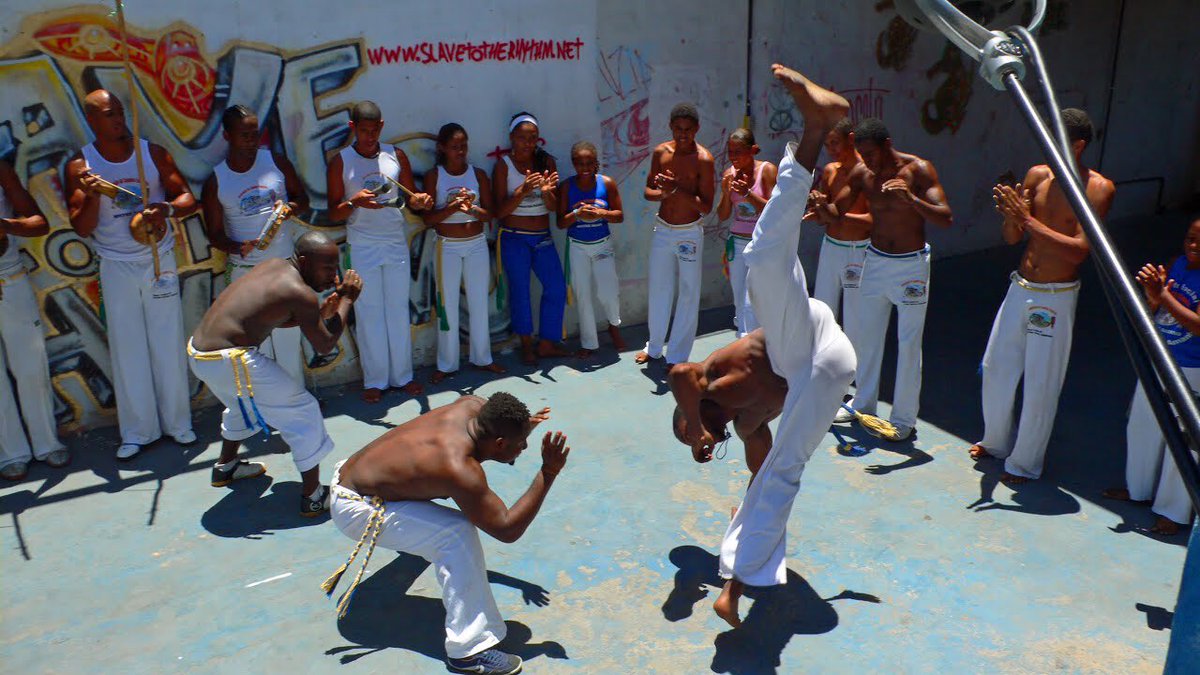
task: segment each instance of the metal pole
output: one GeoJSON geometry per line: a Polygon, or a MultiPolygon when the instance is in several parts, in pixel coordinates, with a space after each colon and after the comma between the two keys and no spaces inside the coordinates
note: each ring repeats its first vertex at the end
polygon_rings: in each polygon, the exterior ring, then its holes
{"type": "MultiPolygon", "coordinates": [[[[1102,276],[1112,285],[1110,300],[1118,301],[1113,311],[1121,310],[1128,317],[1134,336],[1138,339],[1168,395],[1179,411],[1185,428],[1192,439],[1200,439],[1200,413],[1190,389],[1140,300],[1127,274],[1123,263],[1089,204],[1079,183],[1075,178],[1075,168],[1068,164],[1016,74],[1008,73],[1001,78],[1005,88],[1012,94],[1041,147],[1059,184],[1087,235],[1102,276]]],[[[1200,508],[1200,469],[1186,448],[1171,444],[1170,448],[1194,507],[1200,508]]],[[[1137,367],[1135,357],[1135,367],[1146,393],[1158,390],[1158,381],[1137,367]]],[[[1165,433],[1175,423],[1168,411],[1164,420],[1161,415],[1162,411],[1155,409],[1156,416],[1165,433]]]]}

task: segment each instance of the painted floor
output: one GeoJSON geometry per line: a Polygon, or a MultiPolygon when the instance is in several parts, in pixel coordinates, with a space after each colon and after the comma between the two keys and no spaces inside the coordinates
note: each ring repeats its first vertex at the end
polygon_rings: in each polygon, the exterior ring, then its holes
{"type": "MultiPolygon", "coordinates": [[[[1122,483],[1125,411],[1134,383],[1090,265],[1079,309],[1072,362],[1043,479],[1014,491],[998,482],[999,463],[970,461],[964,449],[981,433],[977,365],[1017,251],[995,250],[936,262],[925,346],[925,382],[918,438],[855,458],[838,455],[830,435],[809,463],[789,527],[789,582],[745,603],[745,628],[731,631],[709,610],[718,584],[714,552],[748,475],[736,440],[724,460],[697,466],[668,429],[672,402],[659,369],[634,366],[632,352],[600,358],[586,370],[567,360],[542,370],[522,370],[508,354],[511,375],[491,382],[467,373],[415,401],[391,393],[375,408],[359,404],[356,389],[319,391],[337,447],[323,471],[396,424],[467,392],[510,391],[533,407],[553,406],[549,428],[566,431],[573,449],[569,463],[524,539],[509,546],[484,538],[492,586],[509,628],[505,647],[527,659],[526,672],[630,673],[895,672],[1159,672],[1164,661],[1186,537],[1160,539],[1144,533],[1153,520],[1147,508],[1100,500],[1100,489],[1122,483]]],[[[0,564],[5,572],[0,653],[7,672],[286,672],[293,673],[442,672],[442,609],[435,581],[423,560],[378,549],[345,620],[318,587],[353,547],[329,522],[298,517],[299,479],[278,438],[254,444],[249,453],[267,460],[272,475],[222,490],[208,487],[208,471],[218,451],[216,411],[197,414],[201,443],[185,449],[161,442],[128,466],[114,463],[115,433],[106,429],[71,442],[77,458],[66,472],[35,466],[28,481],[0,489],[0,564]]],[[[1131,267],[1177,253],[1184,221],[1171,216],[1118,238],[1131,267]]],[[[533,450],[514,466],[488,466],[489,481],[507,502],[519,497],[539,465],[533,450]]],[[[693,355],[697,360],[732,339],[727,311],[706,312],[693,355]]],[[[635,346],[645,330],[634,327],[626,333],[635,346]]]]}

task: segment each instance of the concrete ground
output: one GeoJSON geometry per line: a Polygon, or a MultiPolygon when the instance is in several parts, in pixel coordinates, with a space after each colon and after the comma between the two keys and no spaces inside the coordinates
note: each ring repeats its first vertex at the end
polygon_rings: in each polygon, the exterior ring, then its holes
{"type": "MultiPolygon", "coordinates": [[[[724,460],[696,466],[668,429],[672,402],[660,369],[634,366],[631,353],[604,355],[586,368],[566,360],[540,370],[523,369],[509,354],[510,376],[493,381],[465,372],[415,401],[391,393],[377,407],[360,404],[356,390],[320,390],[336,449],[322,471],[395,425],[468,392],[510,391],[533,407],[553,406],[549,428],[566,431],[573,449],[570,462],[525,538],[510,546],[484,538],[493,590],[510,629],[504,646],[527,659],[527,672],[1157,672],[1164,660],[1186,537],[1159,538],[1145,533],[1153,518],[1146,508],[1099,499],[1100,489],[1122,483],[1125,412],[1134,381],[1089,263],[1075,331],[1075,348],[1043,479],[1015,491],[998,482],[999,462],[971,462],[965,448],[980,435],[978,362],[1017,251],[994,250],[935,263],[925,345],[925,381],[918,437],[853,458],[839,455],[829,435],[809,464],[789,527],[789,582],[747,601],[745,627],[732,631],[709,610],[718,585],[714,552],[748,475],[736,440],[724,460]]],[[[5,572],[0,647],[7,672],[443,672],[442,609],[435,580],[423,560],[378,549],[345,620],[318,588],[354,545],[326,521],[298,517],[299,477],[277,438],[252,444],[249,453],[268,462],[271,475],[225,489],[209,488],[208,473],[218,449],[216,410],[205,410],[195,419],[201,443],[185,449],[162,442],[128,465],[114,463],[115,431],[101,430],[71,443],[76,459],[65,472],[36,465],[27,481],[0,489],[0,564],[5,572]]],[[[1166,259],[1181,249],[1183,219],[1170,216],[1117,229],[1129,266],[1166,259]]],[[[519,496],[539,465],[533,449],[514,466],[488,466],[489,481],[508,502],[519,496]]],[[[731,340],[727,311],[706,312],[693,356],[698,359],[731,340]]],[[[885,360],[885,400],[890,393],[891,354],[885,360]]],[[[645,336],[637,326],[626,331],[632,346],[645,336]]]]}

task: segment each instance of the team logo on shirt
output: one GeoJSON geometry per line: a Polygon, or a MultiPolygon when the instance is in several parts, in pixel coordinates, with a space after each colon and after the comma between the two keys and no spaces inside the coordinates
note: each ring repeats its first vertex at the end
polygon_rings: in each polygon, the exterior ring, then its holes
{"type": "Polygon", "coordinates": [[[741,201],[736,204],[735,211],[735,218],[742,220],[752,220],[757,216],[758,212],[754,204],[747,201],[741,201]]]}
{"type": "Polygon", "coordinates": [[[141,190],[137,180],[119,183],[120,187],[130,192],[118,191],[115,197],[112,198],[113,206],[117,209],[124,211],[131,211],[140,210],[142,206],[141,190]]]}
{"type": "Polygon", "coordinates": [[[1029,309],[1027,320],[1027,333],[1047,337],[1053,337],[1053,330],[1056,323],[1056,312],[1052,309],[1042,306],[1034,306],[1029,309]]]}
{"type": "Polygon", "coordinates": [[[255,185],[243,191],[238,197],[239,209],[243,215],[260,213],[272,209],[279,198],[274,189],[259,185],[255,185]]]}
{"type": "Polygon", "coordinates": [[[904,300],[902,304],[923,304],[926,302],[927,290],[927,285],[925,281],[920,279],[914,279],[902,283],[904,300]]]}

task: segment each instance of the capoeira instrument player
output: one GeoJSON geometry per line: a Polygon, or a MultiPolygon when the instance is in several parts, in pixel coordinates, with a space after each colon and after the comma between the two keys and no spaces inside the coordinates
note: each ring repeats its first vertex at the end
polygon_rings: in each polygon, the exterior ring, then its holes
{"type": "MultiPolygon", "coordinates": [[[[877,407],[885,339],[893,305],[897,313],[897,361],[894,396],[890,420],[895,430],[881,437],[892,442],[910,438],[918,418],[921,383],[923,331],[928,304],[931,249],[925,238],[925,222],[948,228],[952,223],[952,213],[932,162],[895,150],[887,128],[877,119],[869,118],[859,122],[854,131],[855,143],[864,163],[852,171],[848,181],[851,202],[865,193],[872,217],[871,244],[867,246],[860,289],[856,347],[858,356],[857,389],[852,407],[863,413],[874,414],[877,407]]],[[[841,423],[852,421],[853,413],[843,409],[834,421],[841,423]]]]}
{"type": "Polygon", "coordinates": [[[0,160],[0,477],[15,481],[23,479],[33,458],[57,469],[69,463],[71,455],[58,438],[52,404],[52,390],[40,310],[20,257],[20,248],[14,237],[41,237],[48,233],[50,227],[36,202],[22,184],[12,166],[0,160]],[[20,396],[15,396],[8,380],[10,371],[20,396]]]}
{"type": "Polygon", "coordinates": [[[384,126],[381,109],[372,101],[363,101],[352,107],[350,126],[355,141],[330,160],[327,170],[327,196],[330,206],[329,218],[335,221],[346,220],[351,263],[363,279],[363,291],[356,305],[355,336],[363,372],[363,400],[368,403],[378,402],[387,388],[399,388],[411,395],[419,395],[424,389],[413,378],[411,334],[412,329],[409,311],[411,272],[405,217],[401,209],[405,204],[414,211],[423,211],[434,204],[429,194],[416,193],[411,166],[405,153],[396,147],[382,148],[379,138],[384,126]]]}
{"type": "MultiPolygon", "coordinates": [[[[208,237],[213,246],[228,253],[227,282],[231,283],[244,276],[257,264],[268,259],[286,259],[292,255],[294,235],[288,218],[309,208],[309,198],[289,159],[260,146],[261,133],[257,116],[245,106],[236,105],[227,109],[222,118],[223,134],[230,147],[226,160],[214,167],[214,172],[204,184],[201,198],[208,237]]],[[[305,383],[301,330],[295,326],[276,328],[259,347],[262,353],[275,361],[303,387],[305,383]]]]}
{"type": "MultiPolygon", "coordinates": [[[[800,225],[813,181],[813,172],[824,135],[848,111],[848,103],[838,95],[821,88],[794,71],[777,64],[772,67],[774,75],[789,91],[806,122],[800,144],[790,143],[779,167],[777,184],[756,225],[751,242],[745,247],[748,293],[755,315],[762,324],[762,336],[770,369],[787,383],[776,438],[769,448],[727,530],[721,546],[719,572],[727,582],[713,609],[733,626],[739,625],[738,602],[744,585],[768,586],[786,583],[786,526],[806,463],[825,434],[855,371],[855,353],[826,304],[809,298],[804,271],[798,257],[800,225]]],[[[710,457],[715,439],[705,419],[704,405],[680,405],[686,418],[685,439],[700,462],[710,457]]],[[[722,399],[731,392],[722,391],[726,381],[750,389],[740,376],[722,378],[718,373],[699,388],[712,407],[722,409],[727,417],[734,404],[722,399]]],[[[755,433],[763,434],[764,421],[755,433]]],[[[746,443],[749,463],[751,443],[746,443]]],[[[754,377],[771,379],[760,373],[754,377]]]]}
{"type": "Polygon", "coordinates": [[[617,183],[611,178],[600,173],[596,147],[588,141],[579,141],[571,147],[571,160],[576,174],[561,183],[558,192],[558,227],[567,229],[565,273],[570,297],[573,292],[578,313],[581,348],[577,354],[581,359],[590,356],[599,346],[593,297],[598,298],[608,325],[608,332],[614,348],[619,352],[627,348],[619,330],[620,317],[619,282],[617,274],[614,243],[609,225],[623,222],[623,208],[617,183]]]}
{"type": "MultiPolygon", "coordinates": [[[[1167,451],[1166,443],[1140,382],[1135,391],[1127,428],[1126,488],[1104,490],[1104,496],[1113,499],[1143,502],[1153,499],[1151,510],[1159,517],[1150,531],[1157,534],[1175,535],[1192,520],[1192,505],[1174,457],[1167,451]]],[[[1200,292],[1200,218],[1196,218],[1190,225],[1184,241],[1184,253],[1166,268],[1160,265],[1147,264],[1137,274],[1150,310],[1154,314],[1157,327],[1193,392],[1200,391],[1200,292]]]]}
{"type": "Polygon", "coordinates": [[[852,198],[849,178],[861,163],[854,142],[853,123],[849,117],[837,122],[825,139],[826,152],[834,159],[822,169],[816,185],[810,193],[810,211],[804,219],[816,222],[825,229],[819,254],[813,297],[826,303],[840,320],[844,331],[854,344],[858,337],[859,295],[866,249],[870,242],[871,217],[865,195],[859,193],[857,198],[852,198]]]}
{"type": "Polygon", "coordinates": [[[212,470],[212,486],[219,487],[266,472],[264,464],[237,459],[240,442],[269,427],[277,430],[289,447],[302,479],[301,515],[311,517],[326,511],[328,492],[319,482],[319,463],[333,448],[317,400],[276,362],[258,351],[258,345],[280,325],[296,324],[318,353],[327,353],[337,345],[351,308],[362,288],[361,278],[351,269],[322,304],[316,294],[334,287],[339,273],[339,253],[337,245],[320,232],[308,232],[297,239],[292,258],[264,260],[218,295],[186,346],[193,372],[225,406],[221,424],[223,442],[219,460],[212,470]]]}
{"type": "MultiPolygon", "coordinates": [[[[1090,252],[1086,236],[1071,207],[1048,166],[1039,164],[1028,171],[1022,186],[997,185],[992,194],[1003,217],[1002,234],[1008,244],[1017,244],[1028,234],[1029,239],[1018,270],[1011,274],[1008,292],[996,316],[982,362],[982,404],[985,429],[983,439],[970,448],[971,458],[997,457],[1005,460],[1004,482],[1016,484],[1040,477],[1057,410],[1058,399],[1067,369],[1072,339],[1074,314],[1080,287],[1078,269],[1090,252]],[[1017,385],[1024,377],[1022,409],[1014,440],[1013,414],[1017,385]]],[[[1116,191],[1113,183],[1081,163],[1081,154],[1092,137],[1092,126],[1085,113],[1076,109],[1065,109],[1062,117],[1088,199],[1100,219],[1105,217],[1116,191]]]]}
{"type": "Polygon", "coordinates": [[[486,399],[467,395],[390,430],[336,467],[332,481],[331,520],[346,536],[358,542],[347,559],[321,587],[330,595],[361,551],[364,560],[338,604],[339,616],[344,616],[376,545],[420,556],[432,562],[444,601],[447,664],[453,672],[511,675],[521,670],[521,659],[494,648],[505,637],[506,627],[490,590],[479,530],[506,544],[518,541],[535,518],[555,479],[565,465],[570,449],[563,434],[546,432],[541,442],[542,465],[525,494],[508,508],[490,488],[481,463],[490,460],[513,464],[527,446],[527,437],[538,424],[549,418],[549,407],[532,416],[526,406],[510,394],[499,392],[486,399]],[[432,502],[440,497],[454,500],[458,510],[432,502]]]}
{"type": "Polygon", "coordinates": [[[81,238],[90,238],[100,259],[99,278],[108,339],[121,440],[116,457],[128,461],[165,433],[182,445],[194,442],[189,398],[180,288],[173,251],[175,239],[167,218],[185,218],[199,207],[168,151],[133,135],[126,125],[122,103],[106,90],[95,90],[84,98],[85,119],[97,140],[70,159],[66,169],[66,189],[71,226],[81,238]],[[156,247],[148,242],[157,237],[156,247]]]}
{"type": "Polygon", "coordinates": [[[660,202],[649,257],[648,284],[648,318],[649,338],[644,350],[635,355],[635,362],[641,364],[665,355],[667,366],[688,361],[695,338],[698,321],[704,235],[700,220],[712,210],[714,194],[714,160],[711,152],[694,140],[700,125],[697,109],[692,104],[678,104],[671,111],[669,121],[673,140],[659,144],[654,150],[644,193],[645,200],[660,202]],[[673,322],[671,316],[672,300],[675,304],[673,322]],[[671,329],[668,343],[668,323],[671,329]]]}

